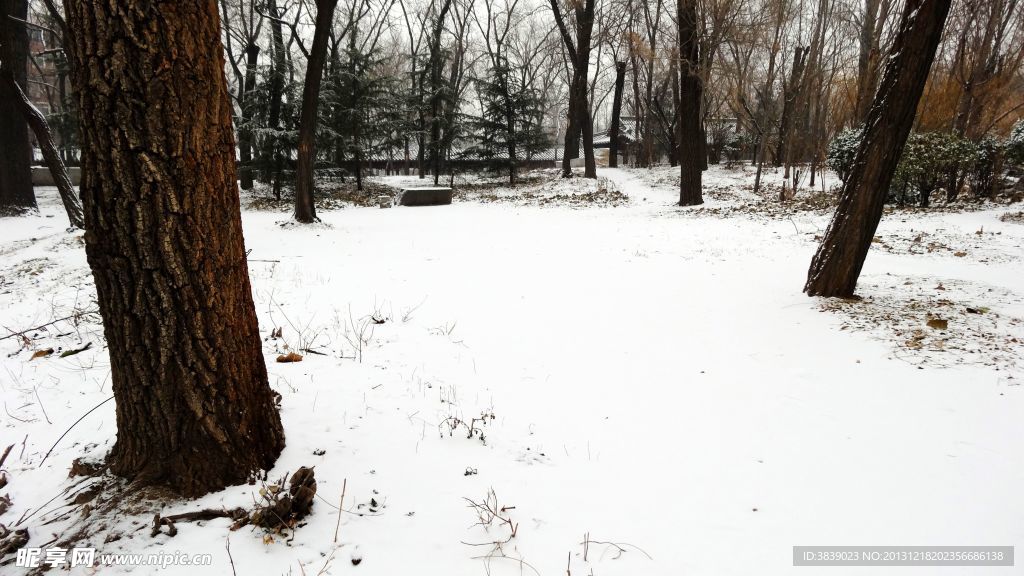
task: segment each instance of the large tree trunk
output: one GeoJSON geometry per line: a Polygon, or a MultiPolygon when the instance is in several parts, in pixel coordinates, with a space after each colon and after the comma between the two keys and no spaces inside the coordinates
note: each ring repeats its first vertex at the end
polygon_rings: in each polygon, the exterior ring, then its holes
{"type": "MultiPolygon", "coordinates": [[[[34,209],[36,204],[31,177],[32,150],[27,126],[18,103],[19,99],[11,83],[0,83],[0,212],[17,214],[34,209]]],[[[0,61],[5,69],[11,72],[17,85],[24,86],[26,82],[28,55],[28,35],[24,25],[11,20],[11,16],[23,20],[27,18],[28,0],[0,0],[0,61]]]]}
{"type": "Polygon", "coordinates": [[[867,119],[864,136],[851,172],[843,186],[837,210],[811,263],[804,291],[813,296],[852,296],[861,270],[879,222],[895,169],[914,121],[917,105],[923,90],[950,7],[951,0],[907,0],[888,63],[867,119]]]}
{"type": "Polygon", "coordinates": [[[314,198],[314,167],[316,156],[315,144],[318,116],[320,90],[327,53],[329,35],[337,0],[316,0],[317,11],[313,41],[308,62],[303,92],[298,141],[297,171],[295,209],[294,216],[297,221],[303,223],[311,223],[316,221],[314,198]]]}
{"type": "Polygon", "coordinates": [[[609,167],[618,167],[618,160],[621,116],[622,96],[624,88],[626,65],[626,61],[620,61],[616,63],[616,77],[612,111],[611,126],[609,132],[609,167]]]}
{"type": "Polygon", "coordinates": [[[230,102],[225,77],[216,0],[180,2],[66,0],[69,36],[76,59],[72,74],[80,112],[83,158],[82,197],[86,215],[86,252],[94,277],[109,352],[118,431],[109,459],[112,471],[142,484],[165,484],[190,497],[244,482],[272,466],[284,445],[284,434],[267,377],[251,291],[242,236],[230,102]]]}
{"type": "Polygon", "coordinates": [[[83,229],[84,225],[83,208],[57,148],[54,142],[50,128],[44,116],[28,98],[14,79],[13,73],[8,70],[0,70],[1,82],[7,85],[16,98],[25,120],[31,128],[39,144],[47,166],[57,187],[70,223],[72,227],[83,229]]]}
{"type": "Polygon", "coordinates": [[[699,73],[698,23],[696,8],[697,0],[678,0],[678,13],[680,52],[680,112],[679,116],[680,128],[680,205],[687,206],[703,204],[702,189],[702,171],[704,160],[704,135],[701,124],[702,83],[699,73]]]}

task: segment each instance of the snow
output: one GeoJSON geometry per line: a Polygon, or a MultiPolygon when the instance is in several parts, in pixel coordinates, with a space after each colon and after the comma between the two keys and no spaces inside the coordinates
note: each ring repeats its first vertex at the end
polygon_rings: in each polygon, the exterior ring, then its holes
{"type": "MultiPolygon", "coordinates": [[[[708,204],[679,209],[671,169],[599,171],[629,202],[613,206],[462,201],[443,207],[320,210],[323,226],[280,226],[282,212],[246,210],[243,217],[254,294],[272,387],[281,393],[287,447],[269,477],[274,480],[301,466],[315,466],[319,496],[312,514],[291,541],[247,528],[230,533],[228,520],[178,524],[178,536],[149,536],[154,503],[138,503],[131,513],[89,519],[99,551],[211,553],[212,567],[103,567],[96,574],[230,574],[226,538],[237,574],[377,574],[712,574],[716,575],[791,574],[793,545],[1012,545],[1024,541],[1024,458],[1020,351],[964,350],[980,338],[1023,339],[1024,225],[998,220],[1007,209],[887,213],[872,251],[862,276],[860,308],[834,310],[800,293],[809,261],[830,214],[824,209],[765,215],[726,208],[770,202],[749,192],[752,173],[715,167],[705,175],[708,204]],[[908,349],[895,331],[922,326],[925,310],[891,309],[913,299],[987,308],[983,318],[950,315],[950,332],[971,330],[961,349],[908,349]],[[507,539],[508,529],[495,524],[485,531],[466,499],[482,502],[491,491],[519,528],[498,557],[489,542],[507,539]],[[286,346],[319,351],[292,365],[273,362],[286,346]],[[487,415],[482,439],[451,423],[487,415]],[[333,540],[342,481],[347,487],[338,546],[333,540]],[[948,249],[918,249],[912,239],[921,232],[948,249]],[[887,306],[894,320],[884,322],[876,309],[887,306]],[[268,338],[274,327],[284,327],[281,341],[268,338]]],[[[110,395],[109,364],[96,315],[84,315],[76,327],[61,321],[23,350],[15,337],[2,341],[3,446],[16,444],[5,466],[12,506],[0,519],[12,529],[20,517],[39,511],[25,522],[36,546],[81,527],[79,507],[66,505],[67,471],[78,456],[99,460],[115,441],[114,403],[103,405],[72,429],[41,465],[42,457],[73,422],[110,395]],[[34,349],[77,346],[88,340],[94,347],[73,356],[29,359],[34,349]]],[[[78,233],[68,233],[54,189],[41,191],[41,216],[2,219],[2,327],[14,332],[91,307],[94,294],[78,233]]],[[[251,505],[258,486],[237,486],[195,501],[169,501],[163,514],[210,507],[251,505]]],[[[539,184],[541,193],[574,190],[579,182],[539,184]]],[[[888,573],[877,568],[844,568],[844,575],[888,573]]],[[[935,568],[899,568],[899,574],[936,574],[935,568]]],[[[944,568],[941,574],[975,574],[972,568],[944,568]]],[[[768,171],[764,182],[780,186],[782,176],[768,171]]],[[[1014,568],[987,568],[985,574],[1014,574],[1014,568]]]]}

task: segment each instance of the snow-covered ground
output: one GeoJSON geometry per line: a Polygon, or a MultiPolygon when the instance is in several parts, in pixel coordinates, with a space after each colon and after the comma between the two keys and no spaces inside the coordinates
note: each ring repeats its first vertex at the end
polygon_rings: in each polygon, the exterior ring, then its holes
{"type": "MultiPolygon", "coordinates": [[[[84,418],[43,458],[65,430],[110,395],[108,360],[96,315],[85,313],[20,338],[2,339],[0,449],[15,444],[5,466],[11,503],[0,523],[28,530],[36,547],[85,527],[99,551],[212,553],[212,567],[169,567],[160,574],[217,575],[236,574],[322,574],[761,575],[822,573],[821,569],[792,567],[793,545],[1024,545],[1024,397],[1020,342],[1024,340],[1024,225],[998,220],[1007,209],[887,213],[861,279],[861,302],[825,302],[801,294],[807,266],[830,213],[825,209],[763,215],[731,208],[758,200],[746,191],[751,177],[715,167],[705,176],[715,192],[704,207],[679,209],[670,171],[601,170],[601,175],[630,201],[608,204],[460,201],[446,207],[323,210],[319,226],[281,226],[288,213],[246,210],[243,216],[254,294],[273,388],[281,393],[287,447],[269,478],[276,479],[300,466],[315,466],[319,495],[314,512],[290,540],[246,527],[231,533],[228,519],[178,524],[178,535],[150,537],[153,503],[133,503],[130,513],[84,515],[74,496],[109,479],[67,477],[74,458],[100,459],[115,441],[114,408],[109,401],[84,418]],[[491,491],[517,532],[497,521],[485,528],[469,501],[484,502],[491,491]],[[285,347],[312,349],[300,363],[275,363],[285,347]],[[338,546],[333,541],[343,480],[347,486],[338,546]],[[58,352],[88,343],[92,348],[61,359],[58,352]],[[33,351],[51,347],[56,353],[32,360],[33,351]],[[926,325],[935,318],[948,321],[946,331],[926,325]]],[[[93,308],[94,292],[78,233],[68,233],[53,191],[43,190],[41,216],[0,219],[0,323],[7,334],[93,308]]],[[[169,501],[164,515],[212,507],[251,506],[257,487],[240,485],[195,501],[169,501]]],[[[892,568],[900,574],[979,574],[979,568],[892,568]]],[[[153,567],[101,567],[81,574],[153,574],[153,567]]],[[[836,574],[879,574],[886,568],[841,568],[836,574]]],[[[984,574],[1011,574],[1020,568],[986,568],[984,574]]]]}

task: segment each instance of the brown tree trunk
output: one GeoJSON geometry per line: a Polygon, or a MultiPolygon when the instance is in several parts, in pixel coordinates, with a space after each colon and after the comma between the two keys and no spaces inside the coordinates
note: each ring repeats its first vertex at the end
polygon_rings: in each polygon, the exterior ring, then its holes
{"type": "Polygon", "coordinates": [[[616,76],[612,110],[611,126],[609,132],[609,167],[618,167],[618,159],[621,116],[622,96],[624,88],[626,65],[626,61],[620,61],[616,63],[616,76]]]}
{"type": "Polygon", "coordinates": [[[951,0],[907,0],[888,63],[867,119],[864,137],[850,174],[843,185],[837,210],[811,263],[804,291],[812,296],[852,296],[861,270],[882,214],[884,203],[901,153],[914,121],[917,105],[922,93],[949,10],[951,0]]]}
{"type": "MultiPolygon", "coordinates": [[[[11,83],[0,83],[0,212],[15,214],[34,209],[36,204],[31,177],[32,150],[27,126],[18,103],[19,99],[11,83]]],[[[0,63],[11,72],[17,85],[24,86],[26,82],[29,45],[27,32],[24,26],[11,20],[10,16],[23,20],[27,18],[28,0],[0,0],[0,63]]]]}
{"type": "Polygon", "coordinates": [[[680,51],[680,112],[679,116],[680,128],[680,205],[687,206],[703,204],[702,189],[702,173],[704,149],[703,142],[704,138],[701,121],[702,83],[699,74],[698,22],[696,8],[697,0],[678,0],[678,16],[680,51]]]}
{"type": "Polygon", "coordinates": [[[84,229],[84,219],[82,206],[59,152],[54,142],[50,128],[44,116],[27,97],[14,79],[13,73],[8,70],[1,70],[0,74],[3,78],[0,82],[4,83],[15,96],[25,120],[31,128],[39,144],[47,166],[57,187],[70,223],[73,228],[84,229]]]}
{"type": "Polygon", "coordinates": [[[236,176],[232,111],[226,84],[216,0],[180,2],[66,0],[69,40],[76,58],[72,76],[80,112],[86,252],[94,277],[109,352],[118,431],[109,459],[112,471],[142,484],[165,484],[191,497],[241,483],[272,467],[284,445],[284,435],[264,364],[244,250],[236,176]]]}
{"type": "Polygon", "coordinates": [[[294,216],[297,222],[312,223],[316,221],[314,198],[314,167],[316,156],[315,142],[318,119],[320,92],[328,45],[328,39],[333,20],[333,16],[338,0],[316,0],[317,12],[312,46],[310,52],[303,92],[298,139],[298,150],[294,216]]]}

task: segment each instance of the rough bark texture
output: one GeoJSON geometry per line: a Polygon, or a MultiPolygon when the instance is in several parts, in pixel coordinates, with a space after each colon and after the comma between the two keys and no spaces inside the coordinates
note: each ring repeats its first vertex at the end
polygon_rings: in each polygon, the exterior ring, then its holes
{"type": "MultiPolygon", "coordinates": [[[[19,213],[36,208],[36,204],[31,179],[32,150],[29,138],[28,128],[18,104],[19,98],[10,84],[4,81],[0,86],[0,212],[19,213]]],[[[28,39],[26,27],[9,19],[9,15],[21,19],[27,18],[28,0],[0,0],[0,61],[4,69],[12,73],[16,84],[24,86],[26,81],[28,56],[28,39]]]]}
{"type": "Polygon", "coordinates": [[[698,24],[696,8],[697,0],[679,0],[678,5],[679,39],[680,43],[680,155],[679,160],[681,176],[679,205],[686,206],[703,204],[702,189],[702,172],[704,160],[704,135],[701,124],[702,81],[699,75],[699,59],[698,24]]]}
{"type": "Polygon", "coordinates": [[[318,121],[319,99],[320,90],[327,53],[329,35],[337,0],[316,0],[317,11],[314,34],[303,91],[298,142],[295,218],[300,223],[311,223],[316,221],[314,198],[315,181],[313,171],[316,157],[315,138],[318,121]]]}
{"type": "Polygon", "coordinates": [[[284,434],[267,377],[249,281],[241,227],[230,104],[225,78],[216,0],[120,0],[116,2],[70,0],[65,3],[76,63],[73,67],[83,143],[83,182],[81,188],[86,220],[86,252],[94,277],[109,352],[118,431],[117,441],[109,456],[112,471],[143,484],[166,484],[189,497],[243,482],[273,465],[284,444],[284,434]]]}
{"type": "Polygon", "coordinates": [[[48,169],[57,187],[70,223],[72,227],[84,229],[84,218],[82,205],[53,139],[49,125],[43,115],[29,99],[14,79],[14,75],[8,70],[0,70],[0,80],[13,94],[25,120],[31,128],[38,142],[48,169]]]}
{"type": "Polygon", "coordinates": [[[616,63],[616,76],[612,110],[611,126],[609,132],[609,167],[618,167],[618,161],[621,117],[622,97],[624,87],[626,67],[626,61],[620,61],[616,63]]]}
{"type": "Polygon", "coordinates": [[[917,106],[949,11],[951,0],[907,0],[888,63],[867,119],[864,137],[851,172],[843,186],[837,210],[812,261],[804,290],[811,296],[852,296],[861,270],[882,214],[884,203],[901,153],[914,121],[917,106]]]}

